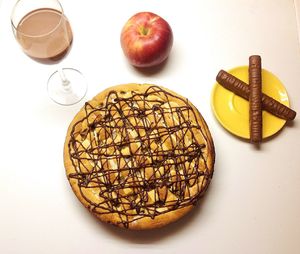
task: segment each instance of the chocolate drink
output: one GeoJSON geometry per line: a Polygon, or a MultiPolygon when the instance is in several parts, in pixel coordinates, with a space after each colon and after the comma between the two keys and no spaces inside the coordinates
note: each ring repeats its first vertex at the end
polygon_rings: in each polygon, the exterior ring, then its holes
{"type": "Polygon", "coordinates": [[[71,27],[66,17],[60,12],[56,10],[48,8],[43,8],[32,11],[22,18],[18,25],[16,37],[26,54],[35,60],[45,63],[53,63],[58,61],[64,57],[69,50],[72,43],[73,37],[71,27]]]}

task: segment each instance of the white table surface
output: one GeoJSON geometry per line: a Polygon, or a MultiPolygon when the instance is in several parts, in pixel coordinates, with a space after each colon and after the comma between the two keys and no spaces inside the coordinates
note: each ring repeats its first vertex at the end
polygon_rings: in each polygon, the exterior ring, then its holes
{"type": "Polygon", "coordinates": [[[131,82],[153,83],[167,87],[189,98],[199,109],[207,121],[214,139],[217,154],[214,178],[204,199],[190,214],[176,223],[156,231],[142,232],[131,232],[98,222],[79,202],[71,190],[64,172],[62,152],[65,135],[70,121],[83,104],[67,107],[56,105],[47,97],[46,82],[55,67],[34,62],[23,53],[14,39],[10,25],[10,13],[14,1],[2,0],[0,8],[0,110],[1,114],[0,133],[1,137],[0,150],[0,253],[90,253],[123,253],[127,254],[142,253],[195,253],[216,254],[221,253],[300,254],[300,128],[299,117],[273,138],[263,143],[259,150],[252,145],[237,138],[222,128],[213,115],[210,105],[210,93],[219,70],[247,64],[249,55],[260,54],[263,60],[263,67],[276,74],[286,87],[293,108],[300,114],[300,55],[294,2],[290,0],[214,0],[208,1],[192,0],[178,1],[174,0],[154,1],[138,0],[82,1],[62,0],[65,11],[71,22],[75,38],[71,54],[61,63],[65,66],[79,68],[84,74],[90,86],[85,100],[89,99],[105,88],[113,85],[131,82]],[[168,20],[174,31],[174,44],[169,60],[162,69],[151,72],[140,72],[130,66],[124,58],[119,42],[120,30],[126,20],[137,11],[153,11],[168,20]]]}

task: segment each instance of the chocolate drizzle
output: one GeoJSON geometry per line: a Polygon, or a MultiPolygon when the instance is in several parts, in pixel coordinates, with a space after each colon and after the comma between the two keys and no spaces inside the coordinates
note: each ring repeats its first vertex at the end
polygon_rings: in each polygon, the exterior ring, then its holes
{"type": "Polygon", "coordinates": [[[129,227],[129,224],[144,217],[154,218],[159,215],[194,204],[205,190],[212,176],[212,170],[208,169],[203,149],[206,149],[207,138],[197,119],[197,112],[188,102],[156,86],[151,86],[143,93],[132,91],[110,91],[102,104],[94,105],[93,101],[85,104],[85,116],[73,125],[68,146],[70,158],[76,172],[68,175],[69,178],[77,181],[81,193],[93,213],[100,214],[116,213],[124,227],[129,227]],[[92,200],[89,192],[98,198],[92,200]]]}

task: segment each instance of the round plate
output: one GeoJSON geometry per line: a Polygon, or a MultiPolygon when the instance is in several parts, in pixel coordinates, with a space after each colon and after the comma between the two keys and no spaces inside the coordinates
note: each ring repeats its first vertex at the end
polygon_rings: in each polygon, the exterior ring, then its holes
{"type": "MultiPolygon", "coordinates": [[[[221,86],[220,84],[216,83],[213,88],[211,101],[214,114],[223,127],[233,134],[246,139],[250,139],[249,120],[249,105],[248,101],[221,86]]],[[[270,72],[262,68],[262,91],[266,94],[285,105],[289,107],[289,100],[285,88],[278,78],[270,72]]],[[[286,121],[275,116],[263,110],[263,138],[270,137],[276,133],[285,125],[286,121]]],[[[229,70],[228,72],[248,84],[248,66],[242,66],[229,70]]]]}

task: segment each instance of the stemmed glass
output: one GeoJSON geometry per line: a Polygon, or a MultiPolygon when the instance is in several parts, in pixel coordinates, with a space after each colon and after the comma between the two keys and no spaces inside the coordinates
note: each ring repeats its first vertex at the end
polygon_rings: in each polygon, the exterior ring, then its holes
{"type": "MultiPolygon", "coordinates": [[[[71,48],[73,40],[73,35],[70,23],[63,11],[61,3],[57,0],[18,0],[13,9],[11,16],[11,22],[14,35],[24,52],[31,58],[39,62],[46,64],[56,64],[62,60],[69,52],[71,48]]],[[[51,99],[57,103],[63,105],[71,105],[77,103],[85,96],[87,89],[87,84],[81,72],[72,68],[58,68],[49,78],[47,84],[48,93],[51,99]]]]}

